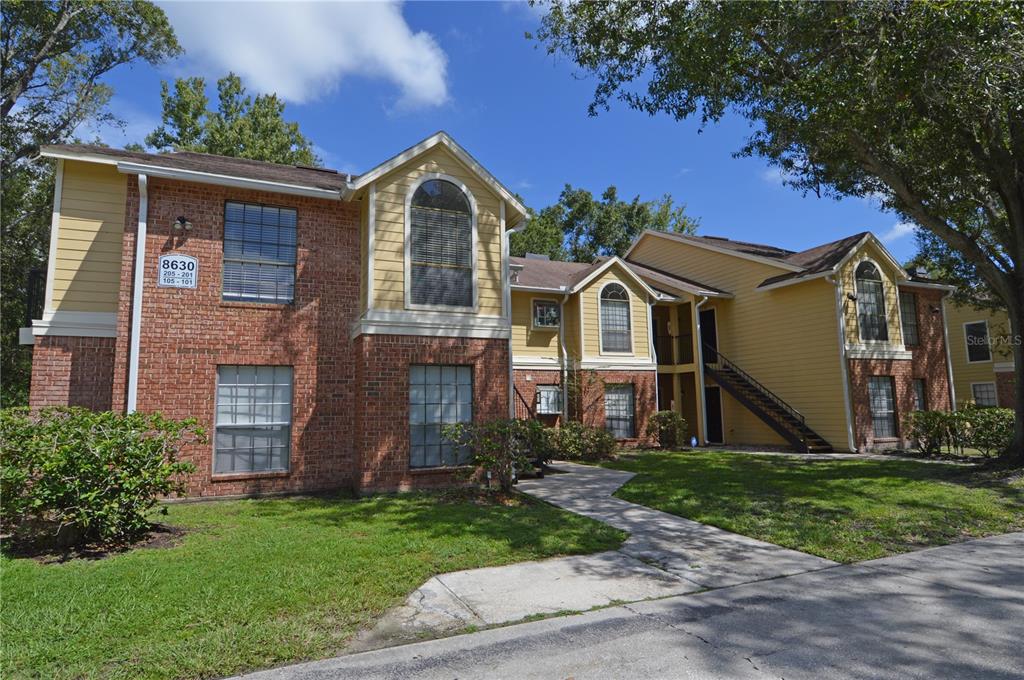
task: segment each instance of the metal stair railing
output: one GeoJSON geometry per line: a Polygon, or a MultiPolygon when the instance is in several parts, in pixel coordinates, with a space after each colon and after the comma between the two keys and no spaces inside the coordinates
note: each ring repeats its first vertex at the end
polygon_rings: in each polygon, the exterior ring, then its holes
{"type": "Polygon", "coordinates": [[[805,417],[798,411],[740,367],[734,362],[730,360],[716,348],[704,343],[705,354],[709,353],[717,357],[717,362],[704,362],[713,367],[717,364],[735,373],[742,379],[751,385],[783,411],[798,421],[800,425],[806,427],[805,417]]]}

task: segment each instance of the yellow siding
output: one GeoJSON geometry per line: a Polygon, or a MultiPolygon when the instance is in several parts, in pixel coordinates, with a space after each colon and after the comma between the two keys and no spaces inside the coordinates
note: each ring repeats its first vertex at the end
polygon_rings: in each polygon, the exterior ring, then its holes
{"type": "Polygon", "coordinates": [[[555,360],[559,359],[559,334],[558,329],[533,329],[532,324],[532,300],[537,299],[551,300],[558,303],[558,298],[530,292],[512,291],[512,300],[511,339],[513,356],[518,359],[523,358],[531,359],[544,358],[555,360]]]}
{"type": "Polygon", "coordinates": [[[117,313],[121,268],[122,240],[126,202],[127,179],[111,166],[69,160],[64,162],[56,256],[54,267],[52,299],[47,301],[48,308],[57,311],[117,313]]]}
{"type": "Polygon", "coordinates": [[[467,186],[476,201],[478,234],[477,277],[480,315],[501,316],[502,308],[500,198],[449,152],[442,147],[436,147],[390,173],[376,182],[377,199],[376,204],[373,303],[374,308],[399,310],[405,308],[404,291],[404,264],[405,206],[408,189],[425,173],[440,173],[454,177],[467,186]]]}
{"type": "Polygon", "coordinates": [[[369,231],[368,227],[369,207],[369,194],[366,195],[361,202],[360,209],[360,261],[362,264],[360,268],[360,313],[365,312],[367,308],[368,292],[368,263],[369,243],[368,237],[369,231]]]}
{"type": "Polygon", "coordinates": [[[584,359],[589,360],[599,359],[613,361],[618,358],[632,358],[649,359],[648,298],[647,291],[631,277],[624,274],[620,265],[614,264],[578,293],[582,304],[582,320],[584,344],[584,359]],[[631,308],[632,352],[627,354],[619,353],[602,353],[600,349],[599,294],[604,285],[611,282],[616,282],[625,286],[629,292],[631,308]]]}
{"type": "Polygon", "coordinates": [[[950,356],[953,371],[956,400],[958,407],[973,399],[971,383],[995,382],[995,363],[1013,362],[1011,345],[1004,342],[993,343],[992,361],[968,363],[965,324],[984,320],[988,321],[990,338],[1002,338],[1010,335],[1008,316],[1005,312],[979,309],[969,305],[959,305],[946,302],[945,307],[950,356]]]}
{"type": "Polygon", "coordinates": [[[565,340],[567,353],[572,360],[578,361],[582,355],[580,344],[580,316],[579,293],[570,297],[566,302],[564,308],[564,317],[563,322],[565,330],[565,340]]]}
{"type": "MultiPolygon", "coordinates": [[[[648,235],[643,238],[630,256],[634,261],[732,292],[734,299],[712,299],[701,308],[716,308],[719,348],[722,353],[802,413],[811,427],[840,451],[848,447],[846,410],[840,357],[834,286],[822,279],[767,291],[755,289],[765,279],[785,272],[779,268],[648,235]]],[[[781,443],[779,437],[756,417],[726,395],[724,400],[726,443],[743,444],[781,443]]]]}
{"type": "Polygon", "coordinates": [[[849,299],[848,294],[856,294],[855,270],[864,259],[870,259],[879,269],[882,279],[885,301],[889,340],[889,345],[896,347],[903,346],[901,322],[900,324],[897,278],[898,273],[888,263],[874,242],[869,242],[859,251],[850,260],[840,271],[840,276],[843,283],[843,309],[845,320],[846,341],[848,345],[861,345],[857,306],[857,302],[849,299]]]}

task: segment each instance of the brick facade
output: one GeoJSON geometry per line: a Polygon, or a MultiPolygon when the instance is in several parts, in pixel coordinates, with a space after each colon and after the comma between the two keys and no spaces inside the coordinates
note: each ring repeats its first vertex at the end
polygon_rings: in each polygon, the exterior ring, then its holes
{"type": "Polygon", "coordinates": [[[52,336],[39,336],[34,340],[30,402],[32,408],[63,405],[80,406],[95,410],[110,410],[112,405],[113,373],[115,346],[115,338],[52,336]]]}
{"type": "Polygon", "coordinates": [[[995,373],[997,396],[997,403],[1000,408],[1015,408],[1015,397],[1016,393],[1015,386],[1015,373],[1012,371],[1000,371],[995,373]]]}
{"type": "Polygon", "coordinates": [[[951,406],[942,304],[942,291],[918,290],[917,303],[919,345],[908,347],[912,354],[912,359],[849,359],[850,393],[854,419],[854,438],[858,450],[870,450],[903,446],[903,418],[914,409],[914,379],[925,379],[926,408],[930,410],[949,410],[951,406]],[[867,379],[872,376],[891,376],[894,380],[895,405],[898,437],[892,439],[876,439],[873,429],[867,379]]]}
{"type": "MultiPolygon", "coordinates": [[[[561,370],[514,369],[513,378],[517,394],[514,395],[516,412],[516,417],[521,418],[529,417],[529,411],[533,411],[536,418],[540,420],[544,425],[551,427],[560,426],[564,414],[536,414],[538,385],[552,385],[561,386],[561,370]]],[[[563,413],[565,409],[563,404],[563,413]]]]}

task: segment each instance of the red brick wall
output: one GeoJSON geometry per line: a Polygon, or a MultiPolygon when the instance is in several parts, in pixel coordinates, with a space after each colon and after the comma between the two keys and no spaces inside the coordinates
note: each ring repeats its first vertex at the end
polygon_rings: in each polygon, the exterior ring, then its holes
{"type": "Polygon", "coordinates": [[[926,380],[926,407],[930,410],[950,410],[949,386],[943,318],[940,292],[916,291],[917,295],[919,345],[908,347],[913,356],[910,360],[849,359],[852,408],[854,413],[854,436],[857,449],[889,448],[901,445],[904,417],[914,409],[913,379],[926,380]],[[898,439],[875,441],[872,424],[868,391],[869,376],[892,376],[894,380],[898,439]]]}
{"type": "MultiPolygon", "coordinates": [[[[538,385],[561,385],[561,370],[535,370],[517,369],[512,372],[516,389],[530,409],[535,410],[537,405],[536,396],[538,385]]],[[[562,421],[561,415],[551,414],[535,416],[547,426],[552,427],[560,425],[562,421]]],[[[529,415],[523,413],[526,409],[519,397],[515,395],[516,405],[516,417],[523,418],[529,415]]]]}
{"type": "MultiPolygon", "coordinates": [[[[294,385],[289,473],[212,476],[212,443],[191,448],[185,454],[199,469],[189,481],[190,495],[218,495],[321,490],[355,484],[354,412],[355,370],[349,327],[356,317],[359,292],[359,207],[353,204],[150,178],[148,224],[139,364],[138,409],[178,418],[194,416],[213,433],[217,365],[292,365],[294,385]],[[221,302],[224,203],[229,199],[296,208],[298,221],[295,302],[289,305],[221,302]],[[158,255],[171,252],[199,258],[197,289],[158,288],[156,284],[158,255]],[[195,227],[186,234],[173,234],[171,224],[179,214],[187,217],[195,227]]],[[[115,361],[114,408],[125,409],[135,239],[138,211],[138,191],[135,177],[130,177],[115,361]]]]}
{"type": "Polygon", "coordinates": [[[1004,408],[1015,408],[1015,373],[1012,371],[1001,371],[995,373],[998,406],[1004,408]]]}
{"type": "Polygon", "coordinates": [[[411,470],[409,466],[409,365],[416,364],[473,365],[473,419],[477,421],[508,418],[508,340],[499,340],[380,335],[361,335],[354,342],[358,400],[353,442],[358,453],[358,487],[363,492],[443,486],[459,482],[458,474],[451,470],[431,469],[411,470]]]}
{"type": "Polygon", "coordinates": [[[30,402],[32,408],[61,405],[80,406],[95,410],[111,409],[115,338],[52,336],[36,336],[33,351],[30,402]]]}
{"type": "Polygon", "coordinates": [[[621,384],[632,383],[634,387],[635,427],[636,438],[629,440],[625,440],[625,444],[639,444],[646,441],[645,433],[649,417],[657,410],[656,387],[656,371],[609,371],[601,370],[589,371],[579,371],[579,380],[582,386],[573,406],[579,410],[581,422],[594,427],[605,427],[604,386],[610,384],[621,384]]]}

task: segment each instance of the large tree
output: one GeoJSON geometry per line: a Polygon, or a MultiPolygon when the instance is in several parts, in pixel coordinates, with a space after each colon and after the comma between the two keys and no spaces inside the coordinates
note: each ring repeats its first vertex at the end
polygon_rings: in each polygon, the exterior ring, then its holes
{"type": "Polygon", "coordinates": [[[274,94],[262,94],[254,98],[247,96],[238,76],[231,73],[217,81],[218,109],[210,110],[203,77],[177,78],[172,92],[167,82],[162,83],[162,124],[145,138],[146,144],[161,150],[186,150],[288,164],[316,166],[320,163],[312,148],[312,144],[300,131],[297,123],[284,120],[285,103],[274,94]]]}
{"type": "Polygon", "coordinates": [[[590,262],[597,256],[623,255],[637,236],[647,229],[691,233],[695,231],[698,221],[685,215],[685,205],[675,205],[669,194],[656,201],[643,201],[637,196],[630,201],[620,200],[616,187],[610,185],[598,199],[589,191],[566,184],[556,203],[533,215],[522,233],[513,235],[510,244],[511,254],[520,256],[528,252],[545,254],[553,259],[590,262]]]}
{"type": "MultiPolygon", "coordinates": [[[[784,170],[792,186],[838,196],[872,196],[931,234],[970,266],[993,297],[1007,307],[1015,337],[1021,337],[1024,314],[1024,7],[1019,3],[885,2],[761,2],[757,3],[667,2],[572,3],[554,0],[537,36],[551,51],[565,54],[598,80],[591,114],[618,100],[649,114],[664,112],[680,119],[698,115],[706,125],[732,110],[754,122],[753,132],[738,153],[761,156],[784,170]]],[[[1024,347],[1014,346],[1017,384],[1017,427],[1010,454],[1024,459],[1024,347]]]]}
{"type": "Polygon", "coordinates": [[[18,345],[18,329],[25,317],[26,280],[30,270],[44,266],[49,233],[53,184],[53,165],[33,160],[42,144],[69,142],[83,123],[118,124],[117,116],[107,109],[112,91],[101,79],[116,67],[141,60],[156,64],[181,52],[164,12],[148,1],[41,1],[5,0],[0,6],[0,175],[0,398],[3,405],[22,403],[27,399],[31,351],[18,345]]]}

